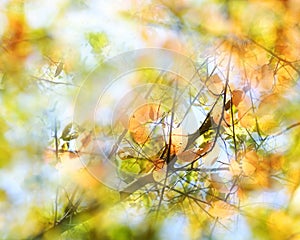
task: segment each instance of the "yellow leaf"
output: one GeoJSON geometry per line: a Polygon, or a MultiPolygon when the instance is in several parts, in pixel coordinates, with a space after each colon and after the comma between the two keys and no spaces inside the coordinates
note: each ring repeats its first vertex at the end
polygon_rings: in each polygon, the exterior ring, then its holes
{"type": "Polygon", "coordinates": [[[287,215],[287,213],[282,211],[275,211],[270,214],[270,215],[268,219],[268,226],[270,230],[271,235],[271,239],[277,240],[286,239],[288,238],[286,237],[295,235],[296,238],[293,238],[289,237],[288,239],[299,239],[296,235],[292,233],[297,233],[299,230],[299,224],[297,224],[291,216],[287,215]]]}
{"type": "Polygon", "coordinates": [[[271,184],[268,172],[263,170],[259,170],[255,176],[255,179],[256,181],[261,187],[266,188],[270,187],[270,183],[271,184]]]}
{"type": "Polygon", "coordinates": [[[270,163],[272,170],[276,170],[275,171],[282,169],[283,165],[285,160],[283,156],[279,154],[274,154],[270,156],[270,163]]]}
{"type": "Polygon", "coordinates": [[[276,132],[279,124],[274,118],[274,116],[270,115],[265,115],[259,118],[259,126],[262,132],[266,134],[270,134],[276,132]]]}
{"type": "Polygon", "coordinates": [[[241,125],[241,126],[246,128],[251,129],[255,126],[255,115],[253,114],[251,100],[248,96],[246,96],[242,99],[244,100],[240,102],[238,108],[238,118],[241,125]]]}
{"type": "Polygon", "coordinates": [[[240,166],[238,162],[234,160],[233,159],[230,163],[229,169],[233,176],[237,176],[240,175],[241,171],[242,171],[240,166]]]}
{"type": "Polygon", "coordinates": [[[246,176],[250,176],[255,172],[256,168],[255,166],[250,163],[246,161],[244,161],[242,165],[243,172],[244,172],[246,176]]]}
{"type": "Polygon", "coordinates": [[[258,155],[254,151],[250,151],[246,153],[242,161],[242,167],[243,171],[246,176],[250,176],[255,173],[255,172],[259,165],[258,159],[258,155]]]}
{"type": "Polygon", "coordinates": [[[222,218],[227,218],[233,215],[236,211],[235,207],[231,205],[226,202],[219,200],[217,201],[212,203],[212,207],[209,211],[210,214],[215,217],[222,218]]]}

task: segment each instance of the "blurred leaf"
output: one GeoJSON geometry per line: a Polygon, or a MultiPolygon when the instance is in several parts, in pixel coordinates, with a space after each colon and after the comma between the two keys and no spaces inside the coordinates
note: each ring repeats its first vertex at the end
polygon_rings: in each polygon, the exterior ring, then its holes
{"type": "Polygon", "coordinates": [[[236,209],[231,205],[224,201],[219,200],[217,201],[212,203],[212,207],[210,208],[209,213],[215,217],[222,218],[227,218],[231,216],[236,213],[236,209]]]}
{"type": "Polygon", "coordinates": [[[63,130],[62,134],[61,135],[61,139],[65,140],[63,141],[68,141],[78,138],[80,130],[80,127],[75,123],[70,123],[68,124],[67,124],[63,130]]]}
{"type": "Polygon", "coordinates": [[[102,32],[95,33],[91,32],[86,35],[86,37],[94,52],[98,54],[101,54],[103,52],[103,48],[107,46],[109,43],[109,42],[108,38],[106,34],[102,32]]]}

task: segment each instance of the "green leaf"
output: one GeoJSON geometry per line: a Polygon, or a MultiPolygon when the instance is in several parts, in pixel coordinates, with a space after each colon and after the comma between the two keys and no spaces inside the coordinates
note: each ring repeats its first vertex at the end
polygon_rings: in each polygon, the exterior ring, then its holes
{"type": "Polygon", "coordinates": [[[135,174],[139,174],[141,170],[141,168],[138,162],[139,160],[140,159],[136,159],[132,158],[133,159],[129,159],[121,161],[120,168],[120,170],[126,173],[135,174]]]}
{"type": "Polygon", "coordinates": [[[88,33],[86,37],[94,52],[98,54],[101,54],[103,50],[103,48],[107,46],[109,43],[109,41],[107,35],[104,33],[100,32],[98,33],[88,33]]]}
{"type": "Polygon", "coordinates": [[[69,141],[75,139],[79,136],[80,127],[76,124],[74,123],[71,123],[67,124],[62,133],[61,138],[62,139],[65,141],[69,141]]]}

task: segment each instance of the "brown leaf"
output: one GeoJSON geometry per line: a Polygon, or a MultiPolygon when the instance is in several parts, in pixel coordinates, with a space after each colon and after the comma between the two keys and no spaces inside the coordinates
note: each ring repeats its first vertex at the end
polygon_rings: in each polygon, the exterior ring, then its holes
{"type": "Polygon", "coordinates": [[[199,153],[198,155],[197,150],[193,149],[189,149],[177,155],[178,160],[180,161],[187,162],[191,162],[195,160],[199,157],[199,153]]]}
{"type": "Polygon", "coordinates": [[[163,159],[157,159],[153,161],[154,167],[155,165],[154,171],[158,171],[162,169],[163,169],[163,168],[165,165],[165,160],[163,159]]]}

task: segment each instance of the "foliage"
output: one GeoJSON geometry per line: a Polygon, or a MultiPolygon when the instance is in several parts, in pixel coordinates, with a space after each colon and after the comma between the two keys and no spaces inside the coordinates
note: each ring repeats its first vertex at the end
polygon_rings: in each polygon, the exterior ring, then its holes
{"type": "Polygon", "coordinates": [[[142,239],[300,239],[300,214],[298,206],[300,199],[299,120],[300,28],[300,9],[296,0],[244,1],[208,0],[204,1],[162,0],[141,1],[137,0],[109,2],[105,1],[60,1],[10,0],[0,2],[0,104],[0,167],[0,234],[2,239],[142,239]],[[157,48],[169,50],[174,55],[167,55],[170,66],[174,62],[181,75],[165,69],[141,68],[152,61],[165,62],[163,58],[139,57],[138,50],[133,58],[121,58],[124,64],[120,66],[109,65],[111,57],[140,47],[153,48],[149,52],[156,52],[157,48]],[[88,80],[96,78],[103,90],[93,110],[94,123],[90,123],[89,107],[84,101],[94,96],[98,90],[88,80]],[[124,73],[108,84],[103,76],[122,68],[124,73]],[[104,164],[103,152],[113,164],[113,170],[104,164]],[[187,82],[184,76],[185,73],[193,75],[187,82]],[[132,65],[137,71],[129,71],[125,68],[132,65]],[[191,59],[192,67],[186,62],[180,59],[191,59]],[[75,112],[80,104],[85,111],[75,112]]]}

